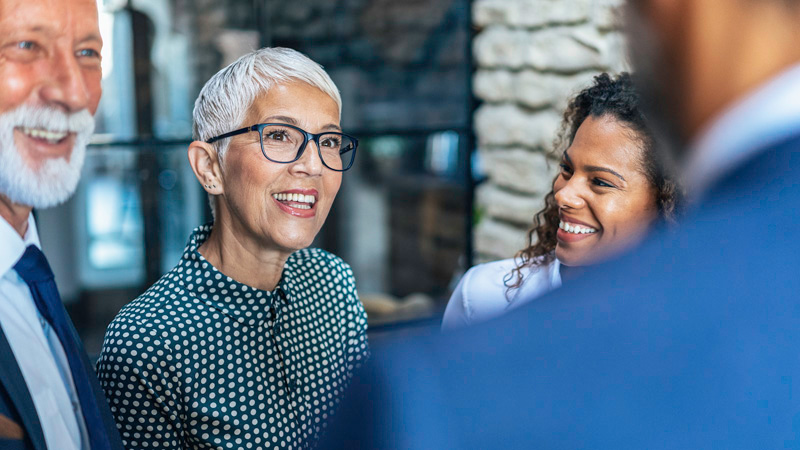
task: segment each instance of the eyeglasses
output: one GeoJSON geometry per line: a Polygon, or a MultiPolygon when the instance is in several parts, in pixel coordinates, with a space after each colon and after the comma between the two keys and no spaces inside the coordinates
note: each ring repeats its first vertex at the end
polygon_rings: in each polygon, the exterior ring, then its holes
{"type": "Polygon", "coordinates": [[[350,169],[354,161],[358,140],[352,136],[335,132],[325,132],[317,134],[313,134],[292,125],[277,123],[255,124],[208,139],[206,143],[211,143],[241,134],[258,131],[262,153],[268,160],[278,163],[291,163],[300,159],[310,141],[316,142],[320,158],[324,166],[332,170],[342,172],[350,169]]]}

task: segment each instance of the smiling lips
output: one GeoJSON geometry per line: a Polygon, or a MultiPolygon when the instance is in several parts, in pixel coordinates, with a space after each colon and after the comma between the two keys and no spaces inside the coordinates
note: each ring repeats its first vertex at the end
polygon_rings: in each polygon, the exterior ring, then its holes
{"type": "Polygon", "coordinates": [[[557,232],[557,239],[562,242],[567,243],[576,242],[587,238],[598,233],[597,229],[585,225],[581,225],[567,221],[561,220],[559,224],[559,229],[557,232]]]}
{"type": "Polygon", "coordinates": [[[303,209],[307,210],[312,208],[316,201],[316,197],[313,195],[308,195],[297,193],[277,193],[272,196],[280,202],[294,208],[303,209]]]}
{"type": "Polygon", "coordinates": [[[66,131],[55,131],[42,128],[16,127],[14,130],[18,135],[17,139],[25,139],[25,144],[18,142],[19,145],[23,145],[31,151],[49,158],[63,158],[68,159],[74,144],[74,133],[66,131]]]}
{"type": "Polygon", "coordinates": [[[42,140],[46,141],[51,144],[55,144],[61,141],[70,134],[66,131],[55,131],[38,128],[33,128],[23,127],[17,129],[30,138],[42,140]]]}
{"type": "Polygon", "coordinates": [[[595,233],[598,231],[595,229],[590,227],[582,226],[563,221],[560,221],[559,228],[569,233],[580,234],[588,234],[595,233]]]}
{"type": "Polygon", "coordinates": [[[316,214],[316,210],[315,206],[317,201],[318,194],[316,190],[308,190],[302,189],[298,190],[294,190],[271,194],[281,210],[293,216],[303,218],[308,218],[312,217],[316,214]]]}

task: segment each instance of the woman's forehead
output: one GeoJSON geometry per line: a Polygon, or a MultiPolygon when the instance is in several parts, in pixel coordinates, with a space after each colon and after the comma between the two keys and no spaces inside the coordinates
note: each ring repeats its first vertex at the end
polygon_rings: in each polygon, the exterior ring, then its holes
{"type": "Polygon", "coordinates": [[[643,155],[643,143],[639,136],[624,123],[608,115],[599,117],[588,116],[578,129],[571,146],[565,151],[565,155],[574,163],[581,165],[608,166],[627,171],[640,171],[643,155]]]}
{"type": "Polygon", "coordinates": [[[293,121],[292,125],[302,126],[301,123],[313,123],[322,122],[339,124],[339,110],[335,100],[321,90],[304,82],[289,82],[275,85],[265,93],[256,97],[248,112],[248,118],[257,122],[262,122],[266,119],[272,117],[289,118],[293,121]]]}

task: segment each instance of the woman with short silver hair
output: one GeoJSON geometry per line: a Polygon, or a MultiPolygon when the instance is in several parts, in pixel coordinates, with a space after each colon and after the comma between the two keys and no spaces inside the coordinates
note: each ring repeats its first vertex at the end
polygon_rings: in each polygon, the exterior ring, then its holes
{"type": "Polygon", "coordinates": [[[127,449],[164,448],[174,449],[300,447],[314,444],[350,379],[353,371],[367,356],[366,315],[358,299],[351,268],[338,257],[319,249],[308,249],[325,221],[342,180],[342,173],[352,166],[358,141],[340,131],[341,100],[336,86],[320,66],[293,49],[266,48],[248,54],[216,74],[203,88],[194,108],[194,139],[187,152],[191,167],[211,199],[214,222],[195,229],[177,266],[134,301],[125,306],[108,328],[98,366],[99,376],[127,449]]]}

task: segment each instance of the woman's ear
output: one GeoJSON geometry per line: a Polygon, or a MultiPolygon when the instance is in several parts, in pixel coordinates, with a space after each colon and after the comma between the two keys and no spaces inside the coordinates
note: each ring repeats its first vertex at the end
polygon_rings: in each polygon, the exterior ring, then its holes
{"type": "Polygon", "coordinates": [[[193,141],[188,148],[188,158],[192,169],[198,180],[204,188],[209,194],[216,195],[223,193],[222,174],[221,167],[218,155],[213,146],[205,142],[199,141],[193,141]]]}

